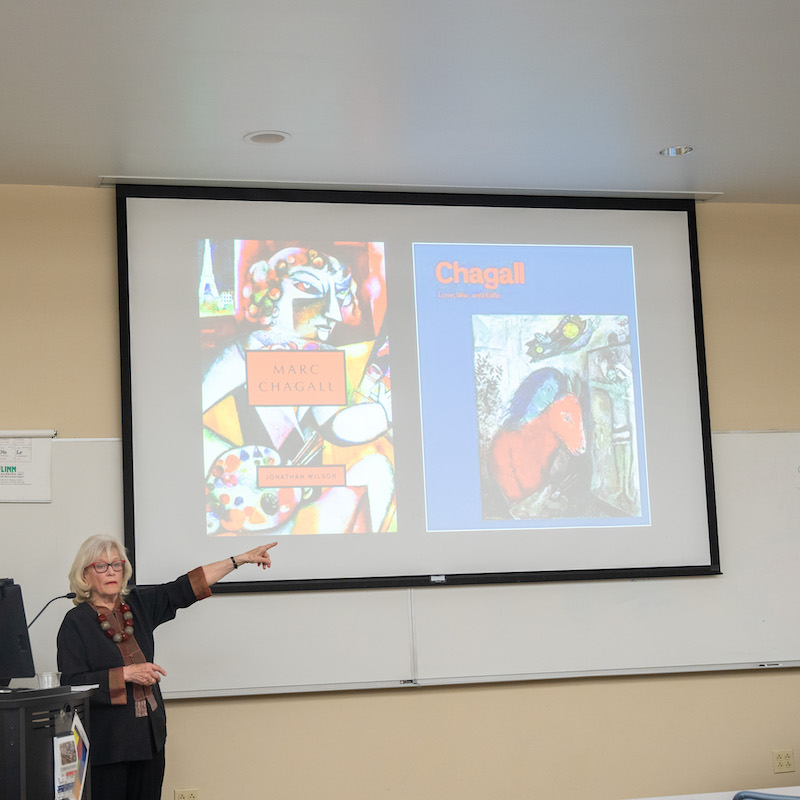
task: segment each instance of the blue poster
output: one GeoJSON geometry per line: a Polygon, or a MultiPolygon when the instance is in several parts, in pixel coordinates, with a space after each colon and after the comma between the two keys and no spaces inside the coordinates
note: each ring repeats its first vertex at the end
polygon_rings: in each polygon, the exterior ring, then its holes
{"type": "Polygon", "coordinates": [[[649,525],[649,510],[632,247],[619,246],[584,246],[418,243],[413,246],[421,400],[427,531],[512,530],[649,525]]]}

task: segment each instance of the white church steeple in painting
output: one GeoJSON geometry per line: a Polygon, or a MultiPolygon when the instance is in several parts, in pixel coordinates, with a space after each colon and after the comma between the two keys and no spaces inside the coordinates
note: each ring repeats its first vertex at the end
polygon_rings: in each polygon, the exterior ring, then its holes
{"type": "Polygon", "coordinates": [[[205,239],[202,270],[199,285],[199,299],[200,303],[213,304],[219,297],[219,293],[217,287],[213,269],[210,239],[205,239]]]}

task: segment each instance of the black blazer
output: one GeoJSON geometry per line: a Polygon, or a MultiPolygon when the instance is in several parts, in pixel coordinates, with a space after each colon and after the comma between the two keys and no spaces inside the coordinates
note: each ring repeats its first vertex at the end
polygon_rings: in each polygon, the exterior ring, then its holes
{"type": "MultiPolygon", "coordinates": [[[[64,685],[100,684],[90,697],[90,758],[93,765],[150,759],[156,750],[162,750],[166,737],[166,717],[159,684],[152,686],[157,706],[144,717],[135,717],[132,683],[125,684],[126,704],[112,704],[109,686],[109,670],[124,666],[123,658],[119,648],[100,628],[95,610],[87,603],[80,603],[66,614],[57,636],[57,661],[64,685]]],[[[147,662],[154,662],[154,628],[174,618],[178,609],[187,607],[210,593],[201,570],[194,570],[190,575],[185,575],[170,583],[140,588],[134,586],[125,599],[133,614],[134,636],[147,662]]]]}

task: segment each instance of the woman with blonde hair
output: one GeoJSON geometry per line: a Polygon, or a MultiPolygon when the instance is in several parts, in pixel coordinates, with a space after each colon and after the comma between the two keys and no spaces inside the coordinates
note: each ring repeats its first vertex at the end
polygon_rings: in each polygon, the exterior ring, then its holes
{"type": "Polygon", "coordinates": [[[81,545],[69,574],[70,588],[76,594],[75,607],[67,613],[58,634],[58,666],[66,685],[98,685],[91,697],[91,745],[90,756],[92,793],[100,800],[159,800],[164,773],[164,746],[166,738],[166,716],[158,682],[167,672],[154,661],[154,629],[175,617],[177,611],[211,595],[210,586],[243,564],[255,564],[267,569],[271,563],[269,552],[274,542],[193,570],[170,583],[144,587],[127,586],[133,572],[124,546],[111,536],[92,536],[81,545]]]}

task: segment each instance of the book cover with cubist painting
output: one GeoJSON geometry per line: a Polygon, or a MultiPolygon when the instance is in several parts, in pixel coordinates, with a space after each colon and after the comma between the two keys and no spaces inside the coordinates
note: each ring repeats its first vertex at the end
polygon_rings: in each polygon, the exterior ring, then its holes
{"type": "Polygon", "coordinates": [[[198,278],[203,416],[204,496],[207,535],[376,533],[396,531],[390,356],[386,328],[387,294],[383,243],[375,242],[344,242],[310,243],[285,240],[204,240],[198,243],[198,278]]]}

